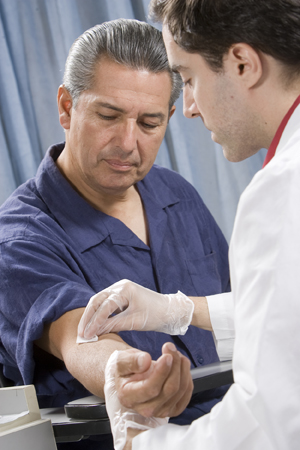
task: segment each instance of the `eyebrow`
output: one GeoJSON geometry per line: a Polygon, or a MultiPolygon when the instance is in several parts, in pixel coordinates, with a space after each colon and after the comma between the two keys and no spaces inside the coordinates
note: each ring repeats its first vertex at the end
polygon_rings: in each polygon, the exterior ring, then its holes
{"type": "Polygon", "coordinates": [[[99,106],[113,110],[118,112],[125,113],[125,110],[121,108],[115,106],[109,103],[102,102],[98,102],[97,101],[96,106],[99,106]]]}
{"type": "Polygon", "coordinates": [[[156,118],[160,119],[162,121],[166,118],[165,114],[161,113],[146,113],[142,115],[143,117],[156,118]]]}
{"type": "MultiPolygon", "coordinates": [[[[96,105],[99,106],[106,108],[122,113],[126,113],[127,112],[123,109],[115,106],[109,103],[101,102],[97,102],[96,105]]],[[[158,112],[159,113],[146,113],[142,114],[143,117],[156,118],[160,119],[162,121],[165,119],[166,115],[162,113],[158,112]]]]}

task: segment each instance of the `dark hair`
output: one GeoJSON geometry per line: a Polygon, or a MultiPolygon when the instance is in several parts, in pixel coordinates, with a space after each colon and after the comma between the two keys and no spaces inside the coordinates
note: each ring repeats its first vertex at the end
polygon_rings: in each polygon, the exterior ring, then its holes
{"type": "Polygon", "coordinates": [[[80,37],[76,39],[71,48],[66,62],[63,83],[72,96],[74,106],[75,106],[81,93],[86,90],[92,87],[94,79],[95,67],[103,57],[107,57],[116,62],[136,70],[146,70],[154,73],[169,72],[172,85],[172,89],[169,107],[171,108],[179,96],[182,83],[179,75],[173,73],[170,69],[164,44],[161,32],[147,23],[134,20],[119,19],[113,21],[102,23],[84,32],[80,37]]]}
{"type": "Polygon", "coordinates": [[[270,55],[282,63],[291,74],[300,72],[300,0],[151,0],[150,5],[150,14],[154,19],[166,23],[177,44],[188,52],[201,54],[213,70],[220,71],[223,65],[223,57],[234,43],[247,43],[256,50],[270,55]]]}

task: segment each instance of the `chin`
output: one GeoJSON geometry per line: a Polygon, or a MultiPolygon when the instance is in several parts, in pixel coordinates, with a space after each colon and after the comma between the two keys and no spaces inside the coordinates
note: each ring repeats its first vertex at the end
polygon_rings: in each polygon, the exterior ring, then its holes
{"type": "Polygon", "coordinates": [[[222,147],[225,158],[230,162],[236,163],[239,162],[243,161],[253,155],[249,154],[251,155],[247,155],[239,154],[238,152],[236,153],[232,151],[231,152],[227,150],[222,147]]]}
{"type": "Polygon", "coordinates": [[[220,144],[217,139],[216,134],[215,136],[214,132],[211,132],[211,139],[216,143],[220,144]]]}
{"type": "Polygon", "coordinates": [[[223,146],[222,147],[223,153],[225,158],[230,162],[238,162],[242,160],[244,158],[239,158],[239,156],[237,153],[236,155],[234,151],[231,151],[227,148],[223,146]]]}

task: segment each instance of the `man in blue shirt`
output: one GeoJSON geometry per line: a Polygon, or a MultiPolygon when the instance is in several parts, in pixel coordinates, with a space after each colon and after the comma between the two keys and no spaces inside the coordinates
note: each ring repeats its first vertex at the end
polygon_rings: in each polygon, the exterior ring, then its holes
{"type": "MultiPolygon", "coordinates": [[[[76,344],[77,328],[82,313],[91,296],[120,279],[127,278],[148,288],[163,293],[182,291],[193,297],[229,291],[229,279],[226,241],[195,189],[176,173],[153,165],[169,119],[175,111],[174,103],[179,94],[180,79],[170,71],[160,32],[148,25],[135,21],[119,20],[94,27],[77,39],[71,49],[67,60],[64,81],[58,92],[59,120],[65,131],[66,143],[50,147],[35,177],[18,188],[0,209],[0,338],[0,361],[4,367],[4,374],[18,384],[35,384],[41,407],[62,405],[69,401],[92,393],[103,397],[104,373],[106,363],[113,351],[132,347],[147,351],[157,360],[164,342],[171,341],[184,356],[180,362],[183,370],[188,370],[187,357],[193,367],[218,360],[211,332],[191,327],[185,336],[169,336],[163,333],[131,331],[101,336],[95,343],[76,344]]],[[[178,423],[188,423],[210,410],[225,392],[221,389],[194,397],[184,413],[174,421],[178,423]]]]}

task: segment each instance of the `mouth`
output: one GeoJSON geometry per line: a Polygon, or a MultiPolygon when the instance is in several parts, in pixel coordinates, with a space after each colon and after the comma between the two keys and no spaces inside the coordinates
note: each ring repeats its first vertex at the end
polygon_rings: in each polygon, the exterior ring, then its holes
{"type": "Polygon", "coordinates": [[[113,169],[122,172],[130,171],[135,164],[128,162],[121,161],[114,159],[106,159],[105,162],[113,169]]]}

